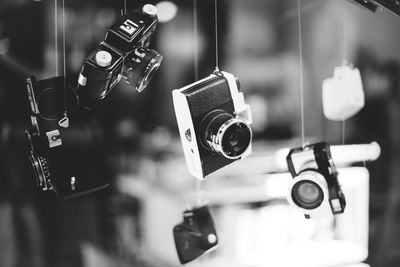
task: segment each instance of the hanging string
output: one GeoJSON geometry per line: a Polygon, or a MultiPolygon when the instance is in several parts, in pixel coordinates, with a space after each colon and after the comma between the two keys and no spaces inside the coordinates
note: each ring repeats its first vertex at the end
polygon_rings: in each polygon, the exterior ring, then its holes
{"type": "Polygon", "coordinates": [[[197,0],[193,0],[193,15],[194,39],[194,64],[194,78],[196,82],[199,78],[199,68],[198,49],[198,13],[197,0]]]}
{"type": "Polygon", "coordinates": [[[63,41],[63,74],[65,78],[66,76],[66,49],[65,26],[65,0],[62,0],[62,23],[63,41]]]}
{"type": "MultiPolygon", "coordinates": [[[[59,56],[58,43],[58,1],[56,0],[54,2],[54,30],[55,50],[55,76],[59,76],[59,67],[58,60],[59,56]]],[[[45,116],[39,112],[39,116],[43,119],[49,121],[54,121],[58,119],[61,114],[55,114],[51,116],[45,116]]],[[[52,88],[48,88],[44,90],[38,95],[38,101],[39,103],[44,94],[50,92],[48,91],[53,90],[52,88]]]]}
{"type": "Polygon", "coordinates": [[[126,0],[124,0],[124,15],[128,14],[127,13],[127,5],[126,0]]]}
{"type": "Polygon", "coordinates": [[[57,0],[55,0],[54,3],[54,13],[55,19],[54,26],[55,44],[55,75],[58,76],[59,76],[58,63],[58,16],[57,7],[58,5],[57,0]]]}
{"type": "MultiPolygon", "coordinates": [[[[343,13],[342,28],[343,26],[343,33],[342,52],[342,65],[348,65],[349,63],[347,59],[347,34],[348,36],[347,27],[347,18],[345,13],[343,13]]],[[[342,123],[342,145],[346,144],[345,143],[345,120],[343,120],[342,123]]]]}
{"type": "Polygon", "coordinates": [[[299,71],[300,91],[300,99],[301,119],[301,140],[303,146],[305,143],[305,136],[304,115],[304,98],[303,77],[303,63],[302,42],[302,34],[301,13],[301,0],[298,0],[297,10],[298,12],[298,31],[299,51],[299,71]]]}
{"type": "Polygon", "coordinates": [[[64,85],[63,83],[64,91],[64,115],[66,118],[67,114],[67,104],[66,93],[67,95],[66,88],[66,46],[65,27],[65,0],[62,0],[62,22],[63,40],[63,67],[64,85]]]}
{"type": "MultiPolygon", "coordinates": [[[[193,41],[194,39],[194,46],[193,44],[194,49],[193,53],[194,57],[194,78],[196,82],[199,78],[199,69],[198,48],[198,11],[197,0],[193,0],[193,32],[194,36],[193,41]]],[[[202,202],[202,189],[203,181],[198,179],[196,179],[196,187],[197,205],[200,206],[202,202]]]]}
{"type": "Polygon", "coordinates": [[[215,71],[218,72],[219,72],[219,64],[218,57],[219,59],[218,52],[218,13],[217,4],[217,0],[214,0],[214,5],[215,23],[215,50],[216,62],[216,66],[215,71]]]}
{"type": "Polygon", "coordinates": [[[342,145],[345,145],[345,120],[343,120],[342,125],[342,145]]]}
{"type": "Polygon", "coordinates": [[[343,26],[343,34],[342,51],[342,64],[344,65],[348,63],[347,60],[347,45],[348,47],[347,41],[348,35],[347,22],[347,18],[345,13],[343,13],[342,28],[343,26]]]}

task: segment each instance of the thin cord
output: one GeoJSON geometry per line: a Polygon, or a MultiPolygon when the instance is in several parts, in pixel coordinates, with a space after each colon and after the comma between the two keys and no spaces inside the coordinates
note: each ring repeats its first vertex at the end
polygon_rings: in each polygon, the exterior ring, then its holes
{"type": "Polygon", "coordinates": [[[218,13],[217,4],[217,0],[214,0],[215,22],[215,49],[216,63],[216,67],[215,69],[218,73],[219,69],[218,52],[218,13]]]}
{"type": "Polygon", "coordinates": [[[342,145],[345,145],[345,120],[343,120],[342,125],[342,145]]]}
{"type": "Polygon", "coordinates": [[[58,5],[57,0],[55,0],[54,10],[55,18],[55,23],[54,21],[55,29],[55,38],[55,72],[56,76],[59,76],[58,63],[58,14],[57,9],[58,5]]]}
{"type": "Polygon", "coordinates": [[[346,64],[347,62],[347,40],[348,36],[347,27],[347,18],[345,14],[343,12],[343,24],[342,22],[343,28],[343,37],[342,50],[343,64],[346,64]]]}
{"type": "Polygon", "coordinates": [[[194,78],[196,82],[199,78],[199,68],[198,49],[198,13],[197,0],[193,0],[193,15],[194,35],[194,78]]]}
{"type": "MultiPolygon", "coordinates": [[[[198,11],[197,0],[193,0],[193,15],[194,45],[194,77],[196,82],[199,78],[199,69],[198,48],[198,11]]],[[[196,189],[197,201],[197,205],[200,206],[202,202],[202,186],[203,181],[198,179],[196,179],[196,189]]]]}
{"type": "Polygon", "coordinates": [[[300,90],[300,99],[301,119],[301,136],[302,146],[305,142],[305,136],[304,115],[304,98],[303,77],[303,63],[302,42],[302,35],[301,14],[301,0],[298,0],[298,31],[299,39],[298,37],[299,45],[299,70],[300,90]]]}
{"type": "MultiPolygon", "coordinates": [[[[342,54],[342,65],[348,65],[349,63],[347,59],[347,41],[348,35],[347,22],[347,18],[345,13],[343,13],[343,35],[342,54]]],[[[346,144],[345,143],[345,129],[346,131],[345,124],[345,120],[343,120],[342,125],[342,145],[346,144]]]]}
{"type": "Polygon", "coordinates": [[[62,13],[63,37],[63,65],[64,87],[64,106],[65,110],[64,111],[64,115],[67,116],[67,112],[66,93],[66,47],[65,28],[65,0],[62,0],[62,13]]]}
{"type": "Polygon", "coordinates": [[[124,12],[125,16],[127,12],[127,5],[126,0],[124,0],[124,12]]]}

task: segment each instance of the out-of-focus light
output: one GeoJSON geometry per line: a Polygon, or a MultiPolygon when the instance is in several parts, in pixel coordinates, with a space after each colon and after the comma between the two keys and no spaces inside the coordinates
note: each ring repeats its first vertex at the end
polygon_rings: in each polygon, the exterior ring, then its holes
{"type": "Polygon", "coordinates": [[[156,7],[158,12],[158,16],[159,22],[166,22],[170,21],[176,16],[177,12],[177,6],[173,3],[169,1],[163,1],[156,4],[156,7]]]}
{"type": "Polygon", "coordinates": [[[112,24],[116,19],[117,14],[116,13],[113,9],[109,8],[103,8],[99,10],[96,15],[96,22],[97,26],[102,27],[106,27],[112,24]]]}
{"type": "Polygon", "coordinates": [[[2,38],[1,40],[0,38],[0,55],[6,55],[8,52],[10,48],[10,39],[6,38],[2,38]]]}

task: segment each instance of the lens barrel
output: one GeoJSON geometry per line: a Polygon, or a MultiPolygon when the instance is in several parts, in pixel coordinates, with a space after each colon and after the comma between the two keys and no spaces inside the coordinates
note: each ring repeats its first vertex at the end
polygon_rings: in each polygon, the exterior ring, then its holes
{"type": "Polygon", "coordinates": [[[294,180],[291,189],[290,195],[295,205],[302,209],[311,210],[317,209],[323,202],[326,197],[328,197],[323,194],[327,194],[328,186],[326,181],[322,174],[316,171],[311,170],[307,170],[299,174],[294,180]]]}
{"type": "Polygon", "coordinates": [[[133,88],[140,92],[144,90],[160,66],[163,58],[157,51],[150,49],[142,47],[138,47],[126,57],[125,66],[125,74],[127,83],[133,88]]]}
{"type": "Polygon", "coordinates": [[[204,134],[202,140],[202,144],[208,149],[218,153],[229,159],[239,159],[249,147],[252,139],[252,134],[251,129],[248,124],[226,112],[219,109],[211,112],[206,115],[201,123],[200,128],[201,134],[204,134]]]}
{"type": "Polygon", "coordinates": [[[292,193],[292,197],[294,202],[299,206],[305,209],[314,209],[321,205],[321,204],[323,200],[323,193],[321,189],[315,182],[309,181],[304,180],[297,183],[293,186],[292,193]]]}

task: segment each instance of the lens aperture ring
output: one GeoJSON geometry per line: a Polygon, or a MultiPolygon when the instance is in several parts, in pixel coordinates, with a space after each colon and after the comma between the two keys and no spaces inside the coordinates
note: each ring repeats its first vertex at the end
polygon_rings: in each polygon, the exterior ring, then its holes
{"type": "Polygon", "coordinates": [[[151,79],[154,75],[158,69],[161,64],[163,58],[161,54],[154,50],[147,48],[142,47],[138,47],[132,52],[128,55],[125,64],[125,73],[126,79],[128,84],[139,92],[143,91],[147,86],[151,79]]]}
{"type": "Polygon", "coordinates": [[[211,136],[211,140],[207,140],[210,147],[216,152],[220,153],[225,157],[229,159],[235,160],[240,158],[250,145],[252,137],[251,129],[248,124],[241,120],[237,118],[233,118],[228,120],[221,125],[216,133],[211,136]]]}

